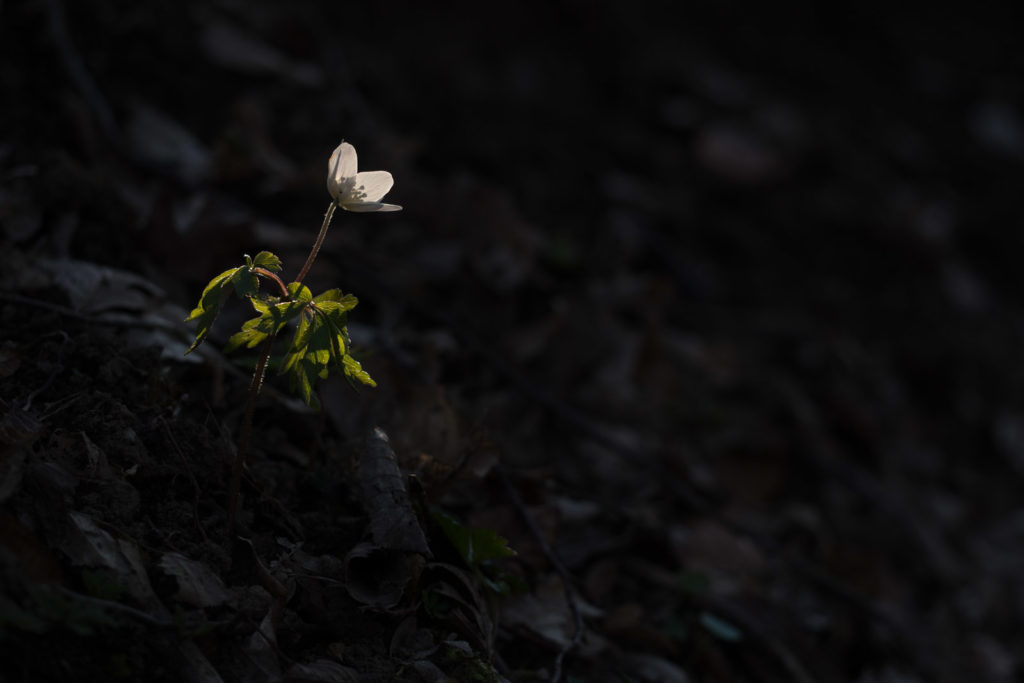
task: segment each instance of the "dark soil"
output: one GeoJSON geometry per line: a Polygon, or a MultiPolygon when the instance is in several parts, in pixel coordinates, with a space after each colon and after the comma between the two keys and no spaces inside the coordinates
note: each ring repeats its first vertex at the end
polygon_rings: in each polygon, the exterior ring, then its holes
{"type": "Polygon", "coordinates": [[[1024,165],[1024,57],[1017,14],[924,14],[860,5],[843,13],[662,3],[373,4],[26,0],[0,4],[0,232],[5,272],[0,289],[0,673],[2,681],[770,681],[887,683],[1024,679],[1024,287],[1021,182],[1024,165]],[[361,168],[391,170],[401,214],[339,214],[306,284],[356,293],[361,302],[348,319],[355,352],[379,387],[355,389],[335,376],[320,385],[321,412],[309,410],[273,369],[258,400],[236,528],[228,532],[228,487],[256,352],[219,353],[250,307],[233,300],[198,353],[184,355],[195,328],[183,322],[210,278],[264,248],[282,256],[285,282],[299,271],[327,206],[326,159],[342,138],[359,148],[361,168]]]}

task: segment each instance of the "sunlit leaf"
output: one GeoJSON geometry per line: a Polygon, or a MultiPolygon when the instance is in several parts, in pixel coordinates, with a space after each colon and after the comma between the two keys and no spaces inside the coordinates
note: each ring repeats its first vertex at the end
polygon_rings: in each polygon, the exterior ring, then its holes
{"type": "Polygon", "coordinates": [[[268,338],[269,334],[266,331],[259,329],[259,325],[263,318],[262,317],[249,320],[244,323],[240,332],[233,335],[228,341],[224,349],[225,353],[229,353],[242,346],[252,348],[268,338]]]}
{"type": "Polygon", "coordinates": [[[279,257],[268,251],[260,251],[255,257],[252,262],[254,267],[261,267],[272,272],[279,272],[282,267],[282,263],[279,257]]]}
{"type": "Polygon", "coordinates": [[[312,299],[310,290],[299,283],[291,283],[288,288],[293,300],[282,302],[266,301],[253,297],[249,298],[253,306],[260,316],[245,322],[240,332],[231,337],[226,348],[227,352],[244,345],[250,349],[269,336],[277,334],[290,321],[299,316],[312,299]]]}
{"type": "Polygon", "coordinates": [[[339,302],[348,299],[356,300],[354,296],[350,294],[343,294],[340,289],[336,288],[325,291],[312,300],[317,304],[330,301],[339,302]]]}
{"type": "Polygon", "coordinates": [[[331,358],[340,371],[345,372],[344,363],[344,359],[348,343],[347,331],[343,324],[340,324],[337,317],[325,312],[318,307],[319,315],[323,320],[330,333],[329,345],[329,349],[331,353],[331,358]]]}
{"type": "Polygon", "coordinates": [[[305,354],[308,346],[311,328],[310,321],[306,316],[301,316],[292,343],[284,358],[281,368],[281,373],[288,373],[295,365],[305,354]]]}
{"type": "Polygon", "coordinates": [[[211,280],[204,289],[197,305],[190,313],[184,322],[198,321],[195,340],[185,353],[189,353],[199,346],[206,338],[212,325],[224,303],[229,296],[231,291],[227,286],[239,271],[245,271],[245,266],[225,270],[211,280]]]}
{"type": "Polygon", "coordinates": [[[358,304],[358,300],[353,294],[342,294],[340,289],[333,289],[325,292],[312,299],[318,308],[333,315],[344,313],[355,308],[358,304]]]}
{"type": "Polygon", "coordinates": [[[256,295],[259,290],[259,278],[246,267],[236,269],[231,278],[231,282],[237,295],[242,298],[256,295]]]}
{"type": "Polygon", "coordinates": [[[308,287],[298,282],[293,282],[286,286],[292,299],[295,303],[300,303],[304,306],[312,301],[312,294],[308,287]]]}
{"type": "Polygon", "coordinates": [[[343,366],[345,374],[349,377],[369,386],[377,387],[377,385],[367,372],[363,370],[361,364],[350,355],[343,356],[343,366]]]}
{"type": "Polygon", "coordinates": [[[313,388],[317,379],[327,378],[331,358],[330,341],[330,330],[321,315],[314,315],[310,317],[302,316],[290,349],[282,366],[282,371],[288,373],[291,388],[298,391],[307,404],[315,408],[316,404],[313,388]]]}

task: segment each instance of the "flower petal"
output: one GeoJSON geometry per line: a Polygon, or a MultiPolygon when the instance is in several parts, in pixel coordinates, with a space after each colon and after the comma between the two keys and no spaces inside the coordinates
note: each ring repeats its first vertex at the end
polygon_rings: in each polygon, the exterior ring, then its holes
{"type": "Polygon", "coordinates": [[[329,183],[332,179],[338,185],[344,178],[353,177],[357,174],[357,154],[355,149],[350,143],[342,142],[334,151],[331,156],[329,162],[329,183]]]}
{"type": "Polygon", "coordinates": [[[352,191],[352,199],[358,202],[377,202],[392,188],[394,181],[391,173],[386,171],[374,171],[368,172],[356,173],[354,187],[352,191]]]}
{"type": "Polygon", "coordinates": [[[369,213],[370,212],[391,212],[398,211],[403,208],[399,205],[377,202],[350,202],[341,204],[341,208],[353,212],[369,213]]]}

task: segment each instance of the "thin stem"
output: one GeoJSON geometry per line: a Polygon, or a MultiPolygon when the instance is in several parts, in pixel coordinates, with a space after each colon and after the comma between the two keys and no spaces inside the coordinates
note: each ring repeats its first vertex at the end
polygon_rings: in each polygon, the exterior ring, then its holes
{"type": "MultiPolygon", "coordinates": [[[[229,534],[234,531],[241,483],[241,478],[248,450],[256,401],[261,388],[275,335],[271,334],[263,343],[260,357],[251,380],[230,482],[228,506],[228,524],[229,534]]],[[[337,205],[333,201],[326,211],[320,231],[310,253],[295,282],[301,282],[309,271],[322,245],[337,205]]],[[[259,267],[252,269],[258,274],[275,280],[286,297],[290,296],[287,288],[276,274],[264,268],[259,267]]]]}
{"type": "Polygon", "coordinates": [[[337,207],[336,203],[333,201],[326,211],[320,231],[310,253],[295,282],[301,282],[304,278],[313,264],[325,238],[330,222],[337,207]]]}
{"type": "Polygon", "coordinates": [[[228,523],[229,537],[234,530],[240,490],[241,478],[248,450],[256,401],[263,381],[273,342],[275,335],[270,335],[263,343],[260,357],[253,374],[247,397],[247,401],[242,423],[232,474],[229,492],[228,507],[228,523]]]}
{"type": "Polygon", "coordinates": [[[269,278],[275,281],[279,287],[284,297],[287,298],[291,296],[286,286],[280,278],[274,273],[262,267],[257,267],[252,270],[257,274],[269,278]]]}

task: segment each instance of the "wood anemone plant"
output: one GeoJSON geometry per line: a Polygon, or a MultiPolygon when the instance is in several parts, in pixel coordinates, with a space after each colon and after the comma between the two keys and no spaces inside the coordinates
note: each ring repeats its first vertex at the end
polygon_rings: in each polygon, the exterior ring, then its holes
{"type": "Polygon", "coordinates": [[[254,258],[244,254],[244,263],[216,275],[204,288],[197,305],[185,320],[198,322],[195,339],[186,353],[193,351],[205,340],[218,314],[232,292],[251,303],[257,315],[243,324],[241,330],[229,338],[225,351],[229,352],[242,346],[260,349],[249,388],[233,466],[228,498],[228,530],[234,530],[242,474],[248,449],[256,400],[261,388],[275,339],[289,323],[296,322],[291,342],[281,362],[280,371],[288,375],[291,389],[297,391],[308,405],[317,411],[320,406],[313,388],[317,380],[326,378],[333,367],[352,381],[376,387],[375,382],[350,353],[350,341],[347,330],[347,315],[359,303],[355,296],[331,289],[315,296],[302,282],[315,261],[337,207],[359,213],[400,211],[402,206],[380,202],[393,185],[393,176],[387,171],[357,172],[357,152],[351,144],[342,142],[331,155],[328,166],[327,186],[332,199],[310,253],[295,280],[286,285],[277,273],[281,271],[281,260],[270,251],[261,251],[254,258]],[[271,293],[260,292],[262,281],[271,283],[271,293]]]}

